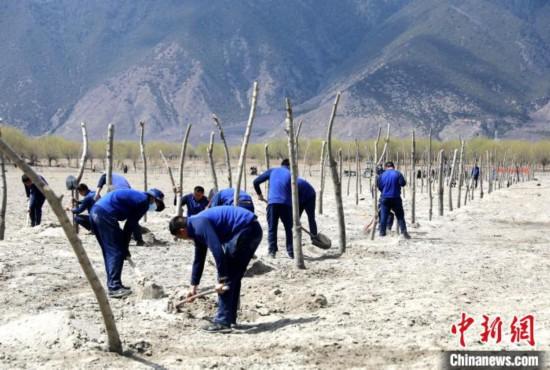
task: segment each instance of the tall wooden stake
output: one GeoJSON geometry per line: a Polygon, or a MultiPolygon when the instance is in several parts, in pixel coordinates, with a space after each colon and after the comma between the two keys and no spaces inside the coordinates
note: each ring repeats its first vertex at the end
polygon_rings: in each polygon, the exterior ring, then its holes
{"type": "Polygon", "coordinates": [[[324,186],[325,170],[325,166],[326,150],[327,142],[323,140],[321,149],[320,170],[320,187],[318,195],[318,206],[317,208],[318,214],[323,214],[323,200],[324,186]]]}
{"type": "Polygon", "coordinates": [[[218,193],[218,185],[217,176],[215,168],[215,165],[213,157],[214,139],[215,134],[212,130],[210,137],[210,142],[208,147],[207,150],[211,172],[212,179],[214,187],[214,191],[218,193]]]}
{"type": "Polygon", "coordinates": [[[177,216],[182,216],[183,214],[182,202],[183,186],[184,177],[183,175],[183,171],[187,146],[188,141],[190,132],[192,125],[189,123],[185,132],[181,147],[179,167],[179,184],[177,196],[176,208],[177,216]]]}
{"type": "MultiPolygon", "coordinates": [[[[7,205],[7,185],[5,165],[5,161],[3,151],[0,154],[0,172],[2,184],[2,195],[0,207],[0,240],[4,240],[5,236],[5,224],[7,205]]],[[[0,139],[1,137],[1,130],[0,132],[0,139]]]]}
{"type": "Polygon", "coordinates": [[[358,205],[359,199],[359,178],[360,174],[359,165],[359,148],[358,143],[356,138],[355,141],[355,154],[356,174],[355,193],[355,204],[358,205]]]}
{"type": "Polygon", "coordinates": [[[88,257],[80,239],[74,230],[61,202],[62,197],[58,197],[51,189],[48,185],[43,182],[39,175],[16,154],[11,147],[0,138],[0,151],[21,169],[39,189],[45,196],[52,210],[57,217],[85,275],[94,293],[100,309],[104,322],[108,339],[108,343],[109,351],[122,353],[122,346],[116,326],[115,320],[106,294],[88,257]]]}
{"type": "Polygon", "coordinates": [[[220,136],[220,138],[223,144],[225,153],[226,164],[228,173],[227,172],[228,180],[228,187],[231,188],[232,186],[232,175],[231,171],[230,154],[225,137],[224,133],[223,128],[219,119],[214,113],[212,117],[216,126],[218,129],[220,136]]]}
{"type": "Polygon", "coordinates": [[[300,217],[298,186],[297,182],[298,174],[298,164],[296,146],[297,135],[295,136],[293,124],[292,110],[290,101],[287,97],[286,102],[286,127],[288,139],[289,157],[290,162],[291,180],[292,209],[293,217],[293,245],[295,262],[297,269],[305,269],[304,259],[302,249],[302,239],[300,217]]]}
{"type": "MultiPolygon", "coordinates": [[[[81,158],[80,157],[79,170],[76,179],[76,184],[80,184],[83,176],[86,162],[88,154],[88,141],[86,125],[84,122],[81,122],[81,127],[83,144],[81,158]]],[[[75,204],[77,204],[79,199],[79,194],[77,190],[73,188],[72,193],[72,198],[75,204]]],[[[79,227],[78,223],[74,222],[74,216],[73,219],[73,227],[77,235],[79,231],[79,227]]]]}
{"type": "Polygon", "coordinates": [[[457,208],[460,208],[461,204],[461,198],[462,188],[464,180],[464,144],[465,144],[464,140],[461,140],[460,158],[459,162],[458,171],[459,171],[457,184],[458,188],[457,203],[457,208]]]}
{"type": "Polygon", "coordinates": [[[241,149],[238,167],[238,172],[235,189],[234,196],[234,206],[238,206],[239,202],[239,198],[241,187],[241,181],[243,177],[243,173],[245,164],[247,148],[252,127],[255,116],[257,99],[258,89],[258,83],[256,80],[253,85],[253,90],[252,95],[251,106],[248,120],[242,144],[241,149]]]}
{"type": "MultiPolygon", "coordinates": [[[[458,149],[455,149],[454,152],[453,156],[453,160],[451,170],[448,187],[448,203],[449,211],[452,211],[453,209],[452,192],[452,188],[453,180],[455,176],[455,168],[457,157],[458,149]]],[[[458,185],[458,180],[457,182],[457,187],[458,185]]]]}
{"type": "Polygon", "coordinates": [[[428,192],[429,208],[428,217],[429,221],[431,221],[433,216],[433,199],[432,184],[433,180],[432,173],[432,131],[431,127],[429,131],[428,164],[428,192]]]}
{"type": "Polygon", "coordinates": [[[439,216],[443,216],[444,214],[444,151],[442,148],[439,152],[438,159],[439,168],[438,175],[438,198],[439,216]]]}
{"type": "Polygon", "coordinates": [[[160,156],[164,163],[168,173],[174,194],[177,194],[177,189],[175,181],[173,174],[173,172],[167,160],[162,151],[163,150],[159,150],[160,156]]]}
{"type": "Polygon", "coordinates": [[[107,192],[110,192],[112,187],[112,181],[113,159],[113,151],[114,129],[114,125],[109,123],[108,128],[108,135],[106,153],[107,168],[106,177],[107,192]]]}
{"type": "MultiPolygon", "coordinates": [[[[140,131],[140,150],[141,158],[143,163],[144,179],[144,189],[145,193],[148,189],[147,172],[147,160],[146,156],[144,139],[145,129],[145,122],[141,121],[140,123],[139,121],[140,131]]],[[[147,216],[146,213],[143,217],[144,222],[147,222],[147,216]]]]}
{"type": "Polygon", "coordinates": [[[411,193],[411,224],[415,225],[416,221],[415,212],[416,208],[416,148],[415,131],[414,128],[412,132],[411,155],[411,173],[412,171],[411,182],[412,186],[411,193]]]}
{"type": "Polygon", "coordinates": [[[332,130],[335,117],[340,96],[340,92],[338,92],[334,100],[332,111],[327,130],[327,139],[326,139],[329,163],[330,166],[334,189],[339,230],[339,253],[342,254],[346,251],[346,238],[345,221],[343,207],[341,187],[341,182],[339,178],[336,160],[334,158],[332,150],[332,130]]]}

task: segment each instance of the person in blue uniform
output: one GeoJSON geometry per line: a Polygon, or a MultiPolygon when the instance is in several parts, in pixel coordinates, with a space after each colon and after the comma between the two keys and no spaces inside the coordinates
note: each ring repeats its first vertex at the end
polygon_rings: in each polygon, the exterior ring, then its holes
{"type": "MultiPolygon", "coordinates": [[[[202,186],[196,186],[193,192],[182,196],[181,201],[181,206],[187,206],[187,216],[189,217],[193,215],[197,214],[204,210],[208,205],[209,202],[207,197],[204,195],[205,191],[202,186]]],[[[174,205],[177,205],[177,198],[174,198],[174,205]]]]}
{"type": "MultiPolygon", "coordinates": [[[[42,208],[45,201],[45,196],[27,175],[22,175],[22,181],[24,185],[27,198],[27,202],[28,206],[27,211],[29,215],[31,227],[37,226],[41,224],[42,212],[42,208]]],[[[41,180],[46,184],[47,184],[46,180],[41,176],[39,175],[41,180]]]]}
{"type": "Polygon", "coordinates": [[[472,169],[471,173],[471,177],[472,177],[474,181],[474,185],[477,190],[478,184],[480,173],[480,169],[477,163],[476,163],[472,169]]]}
{"type": "Polygon", "coordinates": [[[386,235],[386,231],[388,218],[391,211],[394,213],[399,227],[404,238],[410,239],[410,235],[408,234],[404,215],[404,213],[401,196],[401,187],[405,186],[406,182],[402,174],[395,169],[393,162],[387,162],[383,173],[378,178],[377,186],[381,193],[380,200],[380,221],[379,232],[382,237],[386,235]]]}
{"type": "Polygon", "coordinates": [[[290,164],[288,159],[284,159],[281,164],[282,167],[272,168],[264,172],[254,180],[253,185],[260,201],[265,201],[260,186],[264,181],[269,181],[267,208],[268,236],[268,252],[270,256],[274,258],[278,250],[277,243],[277,231],[279,218],[281,220],[285,229],[286,239],[286,246],[287,252],[290,258],[294,258],[292,235],[292,224],[291,181],[289,166],[290,164]]]}
{"type": "MultiPolygon", "coordinates": [[[[227,188],[219,191],[211,198],[209,207],[213,207],[225,205],[234,205],[234,195],[235,191],[234,188],[227,188]]],[[[238,206],[246,209],[252,212],[255,211],[253,202],[252,198],[249,194],[242,190],[241,190],[239,194],[238,206]]]]}
{"type": "Polygon", "coordinates": [[[318,231],[315,216],[316,198],[316,194],[315,190],[311,184],[304,179],[298,176],[297,182],[298,186],[299,201],[299,205],[300,217],[305,210],[308,219],[309,229],[312,239],[316,235],[318,231]]]}
{"type": "Polygon", "coordinates": [[[169,227],[171,234],[179,238],[193,240],[195,247],[191,278],[191,287],[187,295],[189,297],[195,295],[201,279],[208,249],[213,254],[217,270],[217,283],[215,287],[218,293],[218,308],[212,323],[202,328],[209,332],[226,332],[231,330],[231,326],[236,324],[238,305],[241,287],[241,282],[248,265],[261,241],[263,232],[255,214],[241,207],[229,206],[217,206],[206,210],[194,216],[188,217],[176,216],[170,222],[169,227]],[[229,289],[224,291],[226,285],[229,289]]]}
{"type": "Polygon", "coordinates": [[[159,190],[153,188],[146,192],[129,189],[113,190],[98,200],[90,210],[90,220],[91,228],[102,250],[104,259],[107,277],[107,286],[110,297],[117,298],[123,297],[131,293],[130,289],[122,285],[121,277],[124,259],[129,256],[129,243],[132,232],[143,215],[148,211],[160,212],[165,208],[164,201],[164,194],[159,190]],[[123,230],[119,225],[119,221],[126,221],[123,230]]]}
{"type": "Polygon", "coordinates": [[[89,214],[92,207],[95,203],[95,192],[89,190],[88,186],[84,183],[78,184],[77,190],[82,199],[78,202],[78,206],[71,209],[66,210],[73,212],[75,222],[83,227],[88,230],[91,230],[89,214]],[[88,214],[81,214],[86,211],[88,212],[88,214]]]}
{"type": "MultiPolygon", "coordinates": [[[[121,175],[116,173],[112,173],[111,177],[112,181],[111,190],[131,189],[131,185],[125,177],[121,175]]],[[[132,236],[136,242],[136,246],[144,246],[145,244],[142,234],[141,225],[137,224],[132,232],[132,236]]],[[[100,177],[98,181],[97,187],[94,198],[96,202],[100,197],[102,189],[106,184],[106,173],[103,173],[100,177]]]]}

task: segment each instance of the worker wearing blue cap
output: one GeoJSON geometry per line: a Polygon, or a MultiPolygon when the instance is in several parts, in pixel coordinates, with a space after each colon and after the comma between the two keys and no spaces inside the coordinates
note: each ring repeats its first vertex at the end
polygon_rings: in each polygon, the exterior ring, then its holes
{"type": "Polygon", "coordinates": [[[121,276],[124,259],[129,256],[129,243],[132,233],[139,221],[146,212],[160,212],[165,208],[164,195],[160,190],[153,188],[146,192],[129,189],[116,190],[109,193],[96,202],[90,211],[90,221],[91,227],[102,249],[107,277],[107,285],[110,297],[120,298],[131,294],[131,290],[121,284],[121,276]],[[126,221],[122,230],[119,225],[118,221],[126,221]]]}

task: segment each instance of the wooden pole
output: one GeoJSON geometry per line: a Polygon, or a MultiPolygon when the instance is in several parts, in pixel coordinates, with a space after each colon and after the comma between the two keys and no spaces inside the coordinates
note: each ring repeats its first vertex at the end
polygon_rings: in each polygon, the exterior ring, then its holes
{"type": "MultiPolygon", "coordinates": [[[[84,122],[81,122],[81,127],[83,144],[81,158],[80,157],[79,170],[76,179],[76,184],[80,184],[84,173],[85,165],[87,159],[88,153],[88,141],[86,125],[84,122]]],[[[79,198],[79,194],[76,189],[71,190],[72,195],[73,203],[77,205],[79,198]]],[[[78,235],[79,229],[79,225],[75,222],[73,216],[73,228],[78,235]]]]}
{"type": "Polygon", "coordinates": [[[167,169],[170,180],[174,194],[178,193],[177,192],[177,189],[175,181],[173,174],[173,172],[167,160],[162,151],[163,150],[159,150],[160,155],[167,169]]]}
{"type": "MultiPolygon", "coordinates": [[[[452,190],[453,178],[454,180],[455,174],[455,168],[457,157],[458,149],[455,149],[454,151],[452,164],[450,176],[448,186],[448,203],[449,211],[453,211],[452,190]]],[[[458,183],[457,181],[457,185],[458,187],[458,183]]]]}
{"type": "Polygon", "coordinates": [[[298,269],[305,269],[304,259],[302,249],[302,239],[300,217],[298,186],[297,182],[298,174],[298,164],[296,148],[297,135],[295,136],[293,124],[292,110],[290,100],[286,97],[286,128],[288,139],[289,156],[291,176],[292,213],[293,215],[293,244],[295,264],[298,269]]]}
{"type": "Polygon", "coordinates": [[[320,170],[320,187],[318,197],[318,205],[317,210],[319,215],[323,214],[323,198],[324,188],[325,168],[325,164],[326,150],[327,142],[323,140],[321,149],[320,170]]]}
{"type": "Polygon", "coordinates": [[[438,200],[439,212],[439,216],[443,216],[444,214],[444,175],[444,151],[442,148],[439,152],[438,159],[439,166],[438,181],[438,200]]]}
{"type": "Polygon", "coordinates": [[[192,125],[189,123],[185,132],[181,147],[179,167],[179,187],[178,187],[176,207],[177,216],[182,216],[183,214],[182,202],[183,186],[184,177],[183,175],[183,171],[187,146],[188,141],[190,132],[192,125]]]}
{"type": "Polygon", "coordinates": [[[107,297],[105,291],[98,278],[77,234],[74,231],[71,222],[64,209],[61,201],[62,197],[58,197],[49,186],[49,185],[43,182],[39,175],[16,154],[11,147],[0,138],[0,151],[21,169],[31,180],[45,196],[52,210],[57,217],[85,275],[94,293],[100,309],[104,322],[108,339],[108,345],[109,351],[113,352],[122,353],[122,346],[116,326],[115,320],[107,297]]]}
{"type": "MultiPolygon", "coordinates": [[[[0,240],[4,240],[5,236],[5,224],[7,205],[7,185],[5,165],[5,161],[3,152],[0,152],[0,171],[2,183],[2,195],[0,207],[0,240]]],[[[1,138],[1,130],[0,132],[0,140],[1,138]]]]}
{"type": "Polygon", "coordinates": [[[483,184],[483,177],[485,173],[485,169],[483,167],[483,157],[484,156],[480,155],[480,161],[479,166],[480,170],[479,179],[480,195],[480,199],[483,199],[484,195],[483,184]]]}
{"type": "MultiPolygon", "coordinates": [[[[266,170],[269,170],[270,168],[270,163],[269,148],[269,144],[265,144],[264,148],[265,160],[266,170]]],[[[267,195],[268,193],[269,186],[268,184],[268,180],[265,185],[265,191],[267,195]]]]}
{"type": "Polygon", "coordinates": [[[303,165],[301,173],[304,174],[306,173],[306,169],[307,163],[308,154],[310,146],[310,141],[308,141],[306,147],[305,152],[304,150],[303,161],[303,165]]]}
{"type": "Polygon", "coordinates": [[[249,140],[253,123],[255,116],[257,100],[258,90],[258,83],[256,80],[253,85],[253,90],[252,95],[251,106],[248,120],[241,148],[240,156],[238,164],[238,172],[235,189],[234,196],[234,206],[237,207],[239,203],[239,198],[241,187],[241,182],[242,180],[246,157],[246,153],[249,140]]]}
{"type": "Polygon", "coordinates": [[[428,160],[428,185],[428,192],[429,208],[428,217],[429,221],[431,221],[433,216],[433,199],[432,184],[433,180],[432,175],[432,130],[430,127],[429,134],[429,139],[428,156],[427,154],[428,160]]]}
{"type": "Polygon", "coordinates": [[[359,148],[357,140],[355,138],[355,158],[356,172],[355,191],[355,204],[358,205],[359,199],[359,148]]]}
{"type": "Polygon", "coordinates": [[[218,192],[218,183],[213,156],[214,138],[215,134],[212,130],[210,137],[210,141],[209,145],[207,149],[207,155],[208,155],[211,172],[211,174],[215,192],[218,192]]]}
{"type": "MultiPolygon", "coordinates": [[[[140,151],[141,157],[143,164],[143,168],[144,174],[143,172],[144,180],[144,190],[146,193],[148,189],[147,176],[147,160],[145,150],[144,136],[145,132],[145,122],[141,121],[140,123],[139,121],[140,131],[140,151]]],[[[146,213],[143,217],[144,222],[147,222],[147,216],[146,213]]]]}
{"type": "Polygon", "coordinates": [[[462,188],[464,180],[464,147],[465,143],[464,140],[461,140],[460,158],[459,162],[458,171],[458,185],[457,204],[457,208],[461,208],[461,198],[462,188]]]}
{"type": "Polygon", "coordinates": [[[332,130],[335,117],[340,96],[340,92],[338,92],[335,98],[327,130],[327,139],[326,139],[329,162],[335,195],[336,206],[339,230],[339,253],[342,254],[346,251],[346,238],[345,221],[343,207],[341,188],[341,182],[339,178],[336,160],[334,158],[332,150],[332,130]]]}
{"type": "Polygon", "coordinates": [[[231,188],[232,186],[232,175],[231,170],[230,155],[226,140],[225,139],[223,128],[219,119],[214,113],[212,117],[216,126],[218,129],[220,136],[220,138],[223,144],[225,153],[226,164],[228,173],[227,172],[228,180],[228,187],[231,188]]]}
{"type": "Polygon", "coordinates": [[[109,123],[108,128],[108,135],[106,153],[107,168],[106,177],[107,192],[111,192],[112,182],[113,159],[113,149],[114,129],[114,125],[109,123]]]}
{"type": "Polygon", "coordinates": [[[411,223],[413,226],[416,222],[415,212],[416,208],[416,146],[415,131],[413,128],[412,132],[411,153],[411,173],[412,171],[411,182],[412,186],[411,193],[411,223]]]}
{"type": "Polygon", "coordinates": [[[339,148],[338,152],[339,168],[339,174],[340,182],[342,181],[343,171],[343,159],[342,148],[339,148]]]}
{"type": "Polygon", "coordinates": [[[378,179],[379,175],[376,169],[379,165],[381,165],[386,155],[387,149],[389,145],[390,131],[390,126],[388,123],[387,127],[387,131],[384,145],[382,153],[379,157],[378,154],[378,144],[380,137],[381,132],[381,128],[379,126],[378,134],[374,144],[374,149],[375,169],[374,167],[375,174],[373,188],[375,189],[372,191],[373,195],[373,206],[374,212],[372,225],[371,236],[371,240],[374,240],[376,232],[376,230],[379,220],[378,216],[379,212],[378,205],[378,179]]]}
{"type": "Polygon", "coordinates": [[[350,193],[351,175],[351,151],[349,145],[348,147],[348,162],[347,160],[348,166],[348,174],[347,189],[346,194],[349,198],[350,193]]]}

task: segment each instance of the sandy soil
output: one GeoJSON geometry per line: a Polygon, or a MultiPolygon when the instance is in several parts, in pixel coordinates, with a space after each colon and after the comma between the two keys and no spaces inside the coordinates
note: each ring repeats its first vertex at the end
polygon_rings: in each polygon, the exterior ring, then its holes
{"type": "MultiPolygon", "coordinates": [[[[322,251],[305,242],[306,270],[298,271],[281,252],[275,260],[267,258],[266,230],[258,253],[260,261],[270,268],[255,269],[260,273],[244,280],[240,319],[243,327],[231,334],[205,334],[198,329],[215,310],[215,298],[207,298],[185,306],[180,314],[167,312],[168,297],[147,301],[135,294],[128,298],[111,302],[127,357],[103,352],[106,339],[97,305],[72,251],[47,205],[42,226],[33,229],[25,227],[24,194],[19,172],[10,167],[7,230],[6,240],[0,243],[0,368],[7,368],[313,368],[383,368],[424,369],[439,368],[442,350],[458,348],[458,338],[450,330],[463,311],[477,320],[466,335],[467,349],[533,348],[525,344],[511,344],[508,335],[511,317],[534,313],[536,318],[536,350],[550,350],[550,283],[547,277],[549,267],[550,217],[547,206],[550,201],[550,179],[514,185],[473,202],[441,218],[428,223],[426,194],[418,194],[417,225],[410,228],[413,239],[409,241],[393,236],[373,241],[363,235],[362,228],[372,214],[370,197],[365,193],[356,207],[353,195],[344,196],[349,251],[341,258],[334,258],[335,250],[322,251]],[[485,314],[501,316],[505,325],[501,344],[482,344],[479,339],[481,318],[485,314]]],[[[150,216],[146,226],[153,231],[156,243],[149,247],[130,247],[139,272],[162,286],[169,296],[188,284],[192,251],[190,242],[174,242],[167,231],[167,223],[174,210],[171,206],[163,214],[150,216]]],[[[328,178],[325,196],[325,214],[318,217],[319,228],[337,243],[337,230],[331,182],[328,178]]],[[[81,233],[85,247],[100,277],[104,282],[104,268],[100,249],[93,236],[81,233]]],[[[69,170],[45,168],[42,172],[57,193],[65,193],[64,182],[69,170]]],[[[200,164],[186,170],[186,186],[211,183],[205,166],[200,164]]],[[[168,175],[150,173],[150,185],[169,191],[168,175]]],[[[138,273],[126,264],[123,275],[124,283],[137,288],[138,273]]],[[[214,283],[214,267],[208,264],[202,284],[206,287],[214,283]]],[[[132,172],[128,178],[137,189],[141,184],[141,176],[132,172]]],[[[86,173],[84,181],[94,185],[98,174],[86,173]]],[[[258,204],[259,219],[265,226],[265,209],[258,204]]]]}

